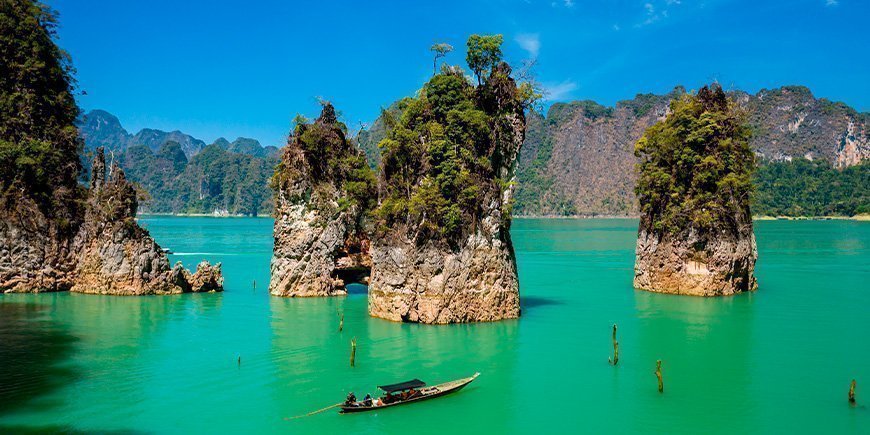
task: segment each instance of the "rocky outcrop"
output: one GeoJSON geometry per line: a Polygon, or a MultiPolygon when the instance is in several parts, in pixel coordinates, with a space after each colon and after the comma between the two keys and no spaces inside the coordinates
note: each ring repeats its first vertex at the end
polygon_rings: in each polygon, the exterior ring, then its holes
{"type": "Polygon", "coordinates": [[[125,177],[123,170],[113,164],[106,177],[106,166],[102,148],[98,148],[92,167],[92,177],[84,220],[73,244],[76,254],[76,276],[71,292],[121,295],[175,294],[196,291],[222,291],[222,278],[219,264],[213,267],[201,264],[195,274],[190,274],[179,263],[171,269],[166,255],[146,230],[138,225],[135,220],[138,205],[135,190],[125,177]]]}
{"type": "Polygon", "coordinates": [[[395,321],[438,324],[489,321],[520,317],[520,309],[517,270],[510,234],[510,210],[517,157],[524,138],[525,118],[516,84],[510,77],[510,68],[502,62],[477,88],[471,87],[459,73],[447,70],[436,76],[425,86],[420,97],[405,103],[406,113],[384,141],[380,184],[384,191],[378,227],[372,248],[372,275],[369,290],[369,315],[395,321]],[[487,132],[473,123],[485,119],[487,132]],[[465,101],[456,98],[456,94],[471,96],[465,101]]]}
{"type": "Polygon", "coordinates": [[[693,229],[676,235],[665,235],[650,229],[648,225],[641,224],[636,249],[634,288],[656,292],[700,296],[724,296],[757,289],[757,283],[754,274],[754,267],[757,257],[755,238],[752,229],[751,220],[741,224],[742,231],[732,234],[705,234],[693,229]]]}
{"type": "MultiPolygon", "coordinates": [[[[487,205],[488,213],[475,231],[469,234],[458,249],[447,249],[432,242],[420,247],[410,239],[395,239],[376,242],[372,254],[374,267],[369,292],[369,313],[373,316],[395,321],[441,324],[450,323],[491,321],[520,317],[519,291],[516,264],[509,233],[509,218],[505,220],[498,200],[487,205]]],[[[506,199],[510,194],[509,189],[505,193],[506,199]]]]}
{"type": "Polygon", "coordinates": [[[364,218],[375,196],[373,177],[363,155],[345,136],[343,126],[337,121],[333,106],[326,103],[319,118],[313,123],[299,123],[283,151],[282,159],[277,171],[277,181],[273,255],[271,263],[270,293],[277,296],[296,297],[332,296],[346,294],[345,283],[366,282],[371,266],[368,234],[364,227],[364,218]],[[369,198],[355,197],[345,186],[350,181],[356,187],[363,186],[361,194],[369,198]]]}
{"type": "Polygon", "coordinates": [[[758,286],[753,272],[757,254],[749,203],[754,157],[749,145],[750,131],[743,112],[718,86],[703,87],[696,95],[685,95],[673,103],[666,118],[647,130],[636,146],[636,154],[641,160],[636,191],[639,199],[641,212],[636,250],[634,286],[638,289],[656,292],[701,296],[720,296],[755,290],[758,286]]]}

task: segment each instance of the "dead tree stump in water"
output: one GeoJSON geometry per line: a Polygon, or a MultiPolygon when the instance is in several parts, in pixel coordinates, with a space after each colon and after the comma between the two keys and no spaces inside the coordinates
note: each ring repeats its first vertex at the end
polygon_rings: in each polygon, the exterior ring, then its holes
{"type": "Polygon", "coordinates": [[[614,351],[613,349],[613,355],[612,359],[608,357],[608,361],[613,365],[617,365],[619,356],[618,352],[619,346],[618,342],[616,338],[617,329],[617,325],[614,323],[612,330],[612,339],[614,351]]]}
{"type": "Polygon", "coordinates": [[[356,346],[355,336],[352,340],[351,345],[351,346],[350,366],[355,368],[355,356],[357,344],[356,346]]]}
{"type": "Polygon", "coordinates": [[[340,315],[340,320],[338,332],[342,332],[343,328],[343,319],[344,317],[342,312],[340,315]]]}
{"type": "Polygon", "coordinates": [[[848,396],[849,403],[853,405],[856,404],[855,392],[856,386],[856,381],[854,378],[851,382],[849,391],[848,396]]]}
{"type": "Polygon", "coordinates": [[[658,380],[658,391],[663,394],[663,381],[661,367],[661,360],[657,360],[655,374],[658,380]]]}

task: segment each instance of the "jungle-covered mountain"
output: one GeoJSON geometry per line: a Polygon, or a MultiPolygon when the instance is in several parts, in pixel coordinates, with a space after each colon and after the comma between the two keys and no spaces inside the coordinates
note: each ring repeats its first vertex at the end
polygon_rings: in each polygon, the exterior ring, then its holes
{"type": "Polygon", "coordinates": [[[221,137],[208,146],[203,141],[178,131],[168,132],[152,129],[144,129],[135,134],[127,133],[115,116],[101,110],[93,110],[80,119],[78,125],[85,144],[84,151],[86,157],[95,147],[104,146],[109,153],[109,158],[118,162],[130,179],[143,189],[143,200],[140,208],[143,213],[189,213],[247,215],[268,215],[272,210],[272,194],[268,182],[277,163],[278,149],[272,146],[264,147],[255,139],[239,138],[231,142],[221,137]]]}

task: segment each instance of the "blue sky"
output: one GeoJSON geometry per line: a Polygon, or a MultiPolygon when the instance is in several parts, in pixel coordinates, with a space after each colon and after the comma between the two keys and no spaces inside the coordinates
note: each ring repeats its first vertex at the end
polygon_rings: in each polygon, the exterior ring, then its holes
{"type": "Polygon", "coordinates": [[[144,127],[179,129],[209,142],[219,137],[254,137],[266,145],[282,145],[294,114],[317,115],[319,96],[334,103],[351,129],[374,119],[382,106],[415,92],[431,73],[430,44],[445,41],[457,48],[447,59],[452,64],[464,64],[464,42],[471,33],[504,33],[505,57],[514,64],[536,56],[536,77],[549,91],[549,100],[592,99],[608,105],[642,92],[665,93],[680,83],[691,89],[716,79],[726,87],[751,91],[791,84],[808,85],[816,96],[843,101],[862,111],[870,110],[870,34],[870,2],[863,0],[795,0],[778,2],[761,0],[566,0],[396,1],[186,1],[48,0],[60,13],[59,43],[72,55],[80,88],[88,93],[78,99],[84,110],[101,108],[116,114],[132,133],[144,127]]]}

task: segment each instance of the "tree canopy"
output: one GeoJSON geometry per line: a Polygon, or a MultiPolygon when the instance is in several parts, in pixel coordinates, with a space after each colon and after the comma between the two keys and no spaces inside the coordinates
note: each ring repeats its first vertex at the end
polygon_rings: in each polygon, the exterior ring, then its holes
{"type": "Polygon", "coordinates": [[[482,208],[501,201],[502,191],[508,181],[502,171],[514,156],[503,155],[513,149],[516,126],[511,119],[524,123],[523,111],[533,96],[526,87],[517,85],[511,77],[511,68],[501,60],[499,47],[502,37],[482,37],[475,35],[470,38],[469,48],[469,66],[479,74],[486,71],[487,75],[478,87],[470,83],[460,68],[444,68],[426,83],[415,98],[406,98],[399,103],[398,120],[389,111],[383,114],[389,130],[386,137],[379,144],[381,151],[382,202],[376,212],[382,230],[404,224],[414,228],[416,235],[424,239],[435,237],[452,242],[459,240],[464,233],[474,226],[482,208]]]}
{"type": "Polygon", "coordinates": [[[79,112],[73,94],[74,84],[69,56],[54,43],[56,14],[46,6],[30,0],[0,0],[0,114],[0,168],[0,192],[5,196],[12,189],[25,192],[46,212],[53,206],[60,209],[68,208],[78,196],[77,178],[81,167],[78,157],[80,142],[74,122],[79,112]]]}
{"type": "Polygon", "coordinates": [[[666,119],[649,128],[636,144],[635,153],[641,160],[636,191],[642,213],[654,230],[664,232],[676,232],[691,227],[702,230],[725,226],[736,229],[740,222],[748,222],[751,187],[751,175],[755,165],[753,153],[749,146],[750,130],[746,122],[746,115],[725,93],[718,84],[704,87],[695,94],[687,94],[673,101],[666,119]]]}
{"type": "Polygon", "coordinates": [[[276,170],[275,187],[287,181],[287,177],[293,170],[286,154],[301,149],[303,158],[308,168],[308,175],[314,187],[322,183],[332,183],[346,194],[340,205],[341,209],[355,205],[365,212],[371,211],[374,207],[376,199],[376,181],[373,173],[367,162],[364,154],[347,137],[347,126],[338,120],[334,107],[329,102],[323,102],[322,113],[313,123],[303,117],[297,116],[293,133],[290,138],[291,143],[276,170]]]}
{"type": "Polygon", "coordinates": [[[469,67],[474,73],[478,80],[478,84],[482,84],[482,80],[494,67],[501,62],[502,57],[501,46],[503,42],[503,37],[501,34],[493,35],[482,35],[474,34],[469,37],[467,41],[467,52],[466,61],[469,67]]]}

